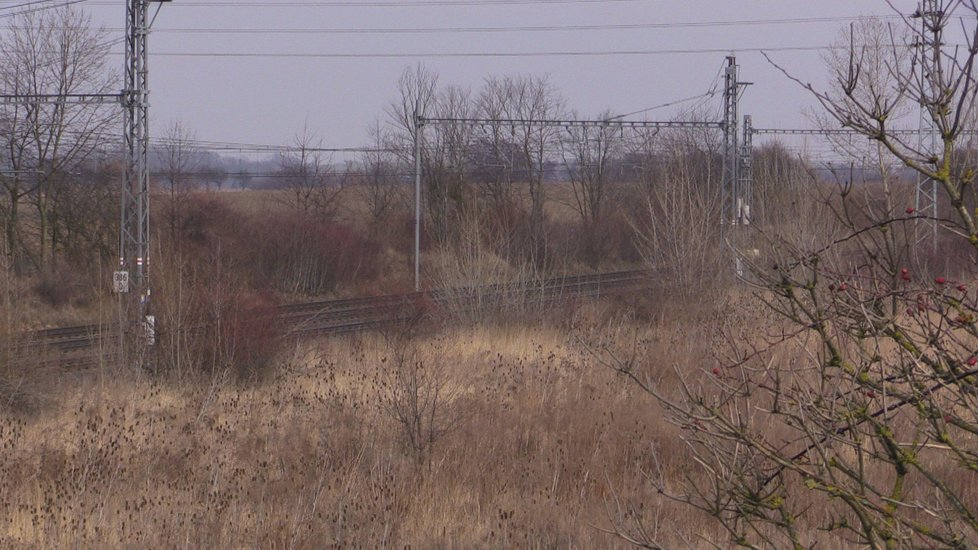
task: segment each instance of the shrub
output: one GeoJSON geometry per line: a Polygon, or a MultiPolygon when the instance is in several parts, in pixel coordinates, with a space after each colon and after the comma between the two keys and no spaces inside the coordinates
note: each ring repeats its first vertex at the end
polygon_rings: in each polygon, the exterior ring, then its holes
{"type": "Polygon", "coordinates": [[[379,245],[357,234],[348,226],[335,222],[305,217],[291,217],[278,215],[271,217],[250,228],[249,248],[244,252],[246,259],[245,264],[261,284],[292,294],[321,295],[335,290],[338,285],[376,277],[379,270],[379,245]]]}

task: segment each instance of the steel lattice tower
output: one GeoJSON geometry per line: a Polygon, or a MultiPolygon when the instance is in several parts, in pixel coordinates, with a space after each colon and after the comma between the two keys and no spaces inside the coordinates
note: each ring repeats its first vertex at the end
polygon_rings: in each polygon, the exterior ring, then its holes
{"type": "MultiPolygon", "coordinates": [[[[940,62],[936,57],[941,55],[939,38],[930,36],[930,29],[936,28],[937,19],[943,17],[940,0],[923,0],[914,16],[919,17],[921,21],[919,41],[916,45],[919,49],[921,93],[921,103],[919,107],[918,150],[921,154],[927,157],[937,154],[938,148],[937,130],[926,99],[927,88],[924,84],[928,76],[929,68],[940,62]]],[[[916,238],[919,245],[930,239],[931,244],[936,250],[938,226],[938,190],[937,181],[918,173],[915,202],[917,215],[916,238]]]]}
{"type": "Polygon", "coordinates": [[[0,94],[0,103],[24,105],[55,104],[104,104],[120,102],[124,112],[123,140],[125,159],[125,178],[121,195],[121,209],[119,255],[119,269],[114,276],[115,291],[130,299],[120,299],[120,339],[122,359],[146,366],[146,347],[155,344],[154,317],[150,314],[149,243],[150,228],[149,213],[150,204],[148,162],[149,135],[148,112],[148,39],[151,23],[148,12],[150,3],[162,3],[172,0],[126,0],[126,39],[124,88],[120,94],[0,94]]]}
{"type": "Polygon", "coordinates": [[[738,216],[737,211],[739,161],[738,134],[739,115],[738,88],[738,65],[734,56],[728,56],[724,80],[724,109],[723,128],[724,134],[722,196],[722,224],[736,225],[738,216]]]}
{"type": "Polygon", "coordinates": [[[150,314],[151,288],[149,274],[150,201],[148,163],[149,131],[148,108],[148,39],[150,23],[148,14],[149,0],[127,0],[126,15],[125,81],[121,97],[124,113],[125,178],[122,193],[120,238],[120,271],[129,274],[129,307],[124,309],[123,330],[132,330],[133,355],[138,363],[145,364],[141,349],[155,342],[153,318],[150,314]]]}
{"type": "Polygon", "coordinates": [[[751,223],[753,214],[752,210],[753,200],[753,135],[754,131],[751,115],[746,115],[743,120],[744,124],[743,131],[743,140],[739,157],[739,184],[738,189],[741,202],[737,211],[739,216],[740,223],[747,226],[751,223]]]}
{"type": "MultiPolygon", "coordinates": [[[[721,225],[739,225],[749,223],[752,170],[749,157],[752,153],[752,128],[745,127],[743,149],[740,142],[739,115],[740,88],[750,83],[739,81],[739,67],[735,56],[727,56],[727,66],[725,70],[724,101],[724,117],[721,124],[724,134],[721,225]]],[[[745,116],[745,124],[750,124],[750,118],[745,116]]]]}

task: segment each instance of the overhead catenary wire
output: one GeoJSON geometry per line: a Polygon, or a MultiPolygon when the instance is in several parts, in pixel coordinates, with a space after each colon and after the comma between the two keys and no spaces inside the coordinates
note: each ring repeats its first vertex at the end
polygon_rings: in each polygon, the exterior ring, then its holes
{"type": "MultiPolygon", "coordinates": [[[[287,171],[277,172],[251,172],[240,170],[229,170],[219,173],[203,171],[181,172],[177,175],[181,177],[200,178],[212,177],[216,175],[224,176],[230,179],[243,177],[257,179],[276,179],[283,180],[307,178],[332,178],[336,179],[349,178],[363,179],[374,178],[411,178],[415,175],[413,171],[398,170],[373,173],[366,171],[340,170],[326,170],[304,174],[294,174],[287,171]]],[[[553,168],[534,169],[534,172],[545,175],[554,175],[565,174],[570,170],[563,167],[551,167],[553,168]]],[[[502,167],[491,165],[475,165],[474,168],[498,168],[504,171],[519,174],[527,170],[519,167],[502,167]]],[[[154,173],[154,177],[167,176],[166,172],[158,170],[154,173]]]]}
{"type": "Polygon", "coordinates": [[[301,151],[323,153],[389,153],[398,152],[398,149],[369,147],[306,147],[298,145],[273,145],[203,140],[176,140],[164,138],[154,138],[150,140],[154,145],[163,147],[170,146],[185,146],[189,149],[216,151],[243,152],[269,153],[301,151]]]}
{"type": "Polygon", "coordinates": [[[87,2],[90,0],[39,0],[36,2],[24,3],[27,7],[18,11],[0,11],[0,19],[14,18],[47,10],[66,7],[87,2]]]}
{"type": "MultiPolygon", "coordinates": [[[[672,48],[666,49],[592,50],[513,51],[425,52],[334,52],[330,53],[316,52],[235,51],[172,51],[154,52],[154,56],[182,58],[243,58],[266,59],[411,59],[438,58],[510,58],[533,57],[582,57],[627,56],[689,55],[702,54],[731,54],[730,48],[672,48]]],[[[738,54],[751,53],[796,52],[816,52],[836,50],[847,50],[849,47],[833,45],[811,45],[783,46],[757,46],[736,48],[734,52],[738,54]]],[[[947,46],[965,46],[962,44],[949,44],[947,46]]],[[[114,55],[122,55],[122,52],[110,52],[114,55]]],[[[911,49],[912,44],[903,46],[911,49]]]]}
{"type": "Polygon", "coordinates": [[[49,5],[54,2],[59,0],[32,0],[30,1],[22,1],[14,4],[6,5],[0,2],[0,10],[6,10],[15,9],[47,4],[49,5]]]}
{"type": "MultiPolygon", "coordinates": [[[[550,26],[414,28],[372,29],[363,28],[339,29],[172,29],[168,32],[280,33],[407,33],[490,32],[546,32],[564,30],[610,30],[715,26],[791,24],[848,21],[862,17],[810,17],[799,18],[663,23],[550,26]]],[[[381,58],[400,59],[404,58],[541,57],[644,55],[727,53],[728,48],[697,48],[691,49],[637,50],[506,52],[438,52],[416,53],[400,52],[352,53],[266,52],[162,52],[153,54],[166,57],[270,58],[376,59],[381,58]]],[[[640,0],[420,0],[412,3],[381,1],[349,2],[195,2],[192,6],[212,5],[246,7],[275,6],[333,7],[343,5],[352,6],[387,6],[399,7],[427,5],[432,6],[458,5],[463,6],[525,4],[593,3],[636,1],[640,0]]],[[[87,0],[23,0],[18,3],[0,8],[34,7],[38,9],[80,3],[87,0]]],[[[781,46],[765,48],[759,47],[737,49],[741,53],[791,51],[818,51],[832,49],[832,46],[781,46]]],[[[620,118],[697,100],[706,100],[717,92],[712,91],[613,117],[620,118]]],[[[242,145],[237,148],[264,152],[285,150],[275,147],[242,145]]],[[[322,152],[356,152],[349,148],[334,149],[317,149],[322,152]]],[[[116,5],[120,2],[89,1],[89,5],[116,5]]],[[[164,27],[154,32],[167,32],[164,27]]],[[[236,147],[224,145],[226,150],[236,147]]],[[[883,17],[900,17],[892,15],[883,17]]]]}
{"type": "MultiPolygon", "coordinates": [[[[407,8],[453,6],[492,6],[496,5],[507,6],[513,5],[586,4],[646,3],[650,0],[418,0],[411,2],[405,2],[382,0],[369,0],[361,2],[349,1],[326,2],[318,1],[305,2],[289,1],[274,2],[264,1],[252,2],[204,0],[190,3],[174,3],[174,6],[194,8],[209,7],[236,8],[368,8],[380,7],[407,8]]],[[[121,5],[122,1],[116,2],[101,0],[91,1],[90,5],[109,6],[121,5]]]]}
{"type": "MultiPolygon", "coordinates": [[[[691,48],[686,49],[616,50],[595,50],[569,51],[565,50],[509,52],[500,51],[492,52],[386,52],[364,53],[352,52],[338,53],[290,52],[232,52],[212,51],[206,52],[174,51],[154,52],[154,56],[182,58],[206,58],[303,59],[411,59],[434,58],[505,58],[528,57],[593,57],[616,56],[643,56],[730,53],[729,48],[691,48]]],[[[815,52],[836,49],[832,46],[776,46],[766,47],[737,48],[737,53],[787,52],[815,52]]],[[[121,52],[113,52],[114,55],[122,55],[121,52]]]]}
{"type": "Polygon", "coordinates": [[[678,105],[702,98],[712,97],[715,93],[715,91],[710,91],[705,93],[692,96],[664,103],[651,107],[611,117],[605,120],[608,121],[612,121],[627,117],[650,112],[656,110],[670,107],[678,105]]]}
{"type": "MultiPolygon", "coordinates": [[[[349,27],[315,28],[207,27],[160,27],[154,29],[154,33],[204,34],[277,34],[300,35],[363,34],[414,34],[485,33],[568,32],[639,30],[654,30],[695,28],[825,23],[835,23],[865,19],[864,16],[852,17],[804,18],[766,19],[723,21],[702,21],[634,23],[615,24],[551,25],[459,27],[415,27],[355,28],[349,27]]],[[[891,18],[896,16],[881,15],[877,18],[891,18]]]]}
{"type": "MultiPolygon", "coordinates": [[[[651,107],[613,116],[606,120],[614,120],[645,113],[660,109],[674,106],[698,99],[700,100],[690,110],[694,110],[703,104],[710,98],[714,97],[718,91],[719,83],[721,77],[726,63],[722,63],[718,71],[712,81],[707,92],[686,98],[671,101],[651,107]]],[[[719,120],[720,116],[714,117],[719,120]]]]}

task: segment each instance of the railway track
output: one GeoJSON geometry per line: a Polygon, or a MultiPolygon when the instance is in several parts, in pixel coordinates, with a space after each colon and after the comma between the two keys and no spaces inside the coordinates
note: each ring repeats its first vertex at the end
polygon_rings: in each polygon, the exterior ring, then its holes
{"type": "Polygon", "coordinates": [[[67,352],[90,348],[115,332],[115,325],[80,325],[39,330],[25,333],[14,339],[11,343],[14,348],[42,347],[67,352]]]}
{"type": "MultiPolygon", "coordinates": [[[[445,289],[395,295],[307,302],[279,306],[273,316],[287,337],[301,338],[318,335],[350,333],[391,326],[450,311],[454,313],[478,311],[481,307],[499,311],[527,305],[547,307],[570,299],[590,298],[636,291],[648,287],[651,281],[651,272],[642,270],[560,277],[539,280],[445,289]]],[[[27,332],[5,343],[0,342],[9,352],[14,362],[27,361],[31,363],[77,369],[96,365],[114,350],[118,332],[115,324],[61,327],[27,332]]]]}

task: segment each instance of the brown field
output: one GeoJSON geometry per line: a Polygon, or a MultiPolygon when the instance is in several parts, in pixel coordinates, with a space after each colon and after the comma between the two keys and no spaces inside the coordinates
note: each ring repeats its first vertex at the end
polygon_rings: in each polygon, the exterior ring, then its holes
{"type": "MultiPolygon", "coordinates": [[[[757,291],[731,281],[727,253],[713,246],[717,230],[711,222],[685,233],[692,211],[681,211],[656,237],[668,245],[647,249],[666,256],[655,288],[644,295],[544,308],[528,303],[489,304],[485,311],[443,310],[416,327],[297,342],[242,330],[253,313],[283,302],[409,291],[411,233],[403,202],[380,234],[368,225],[362,198],[353,185],[342,190],[335,220],[292,217],[285,191],[191,192],[177,217],[182,229],[171,235],[161,230],[154,302],[161,329],[161,372],[143,372],[105,360],[100,370],[82,373],[32,370],[0,364],[0,548],[72,547],[99,548],[185,547],[611,548],[631,546],[627,537],[656,540],[665,547],[729,547],[732,536],[712,517],[666,496],[716,483],[684,441],[693,433],[636,383],[608,367],[606,348],[634,358],[637,372],[666,399],[682,401],[681,382],[710,398],[722,393],[731,355],[762,348],[792,323],[761,305],[779,285],[757,291]],[[303,286],[331,276],[330,285],[303,286]]],[[[565,273],[636,268],[619,251],[588,267],[568,186],[553,185],[547,206],[548,239],[557,262],[541,267],[499,244],[508,227],[464,226],[442,244],[428,244],[423,256],[426,287],[465,287],[565,273]]],[[[114,320],[115,300],[105,287],[109,266],[95,265],[84,274],[71,272],[26,276],[0,271],[4,300],[0,336],[26,328],[114,320]]],[[[847,510],[791,473],[786,490],[806,541],[820,548],[855,548],[843,534],[818,531],[847,510]]],[[[814,201],[782,211],[770,224],[788,244],[826,238],[840,229],[822,204],[814,201]]],[[[818,383],[820,343],[805,336],[757,358],[804,383],[818,383]]],[[[920,454],[961,492],[963,502],[978,503],[978,484],[950,455],[929,448],[920,454]]],[[[789,446],[805,440],[757,401],[751,403],[751,428],[789,446]]],[[[622,193],[607,236],[630,238],[622,193]]],[[[936,265],[949,275],[969,272],[948,259],[923,259],[919,274],[936,265]]],[[[888,467],[876,463],[864,479],[887,485],[888,467]]],[[[766,249],[756,257],[762,276],[779,257],[766,249]]],[[[820,281],[813,293],[836,301],[833,281],[820,281]]],[[[851,267],[840,253],[837,272],[824,275],[845,280],[851,267]]],[[[899,417],[892,425],[909,431],[912,422],[899,417]]],[[[967,434],[959,441],[973,449],[976,438],[967,434]]]]}
{"type": "MultiPolygon", "coordinates": [[[[235,210],[245,214],[258,215],[289,210],[288,190],[252,189],[216,192],[206,191],[218,196],[235,210]]],[[[573,191],[570,183],[547,183],[547,193],[546,212],[548,219],[555,221],[567,221],[575,218],[573,191]]],[[[361,224],[365,218],[366,206],[357,184],[352,184],[344,187],[337,196],[340,205],[338,211],[339,217],[344,223],[361,224]]],[[[413,209],[413,194],[404,205],[413,209]]],[[[413,188],[404,190],[413,193],[413,188]]]]}
{"type": "MultiPolygon", "coordinates": [[[[535,548],[978,549],[978,196],[976,0],[923,1],[912,16],[891,4],[890,22],[864,16],[690,23],[700,27],[852,20],[823,52],[827,81],[806,85],[788,59],[767,61],[811,95],[808,129],[754,127],[746,110],[741,141],[741,68],[731,53],[709,92],[630,113],[590,115],[572,106],[549,75],[486,75],[478,87],[439,84],[439,74],[421,62],[401,73],[393,100],[366,131],[370,147],[328,149],[341,127],[308,120],[288,147],[198,141],[179,121],[150,141],[146,112],[146,2],[128,2],[124,152],[104,136],[120,112],[104,100],[119,78],[104,61],[115,45],[85,12],[36,0],[0,8],[14,23],[0,39],[7,108],[0,119],[6,150],[0,196],[0,550],[38,548],[535,548]],[[416,205],[411,175],[423,181],[423,204],[416,205]],[[324,299],[397,295],[324,304],[324,299]]],[[[568,30],[572,28],[445,28],[435,31],[568,30]]]]}
{"type": "MultiPolygon", "coordinates": [[[[577,340],[589,330],[542,324],[535,326],[461,328],[421,334],[404,341],[404,334],[370,334],[297,345],[270,379],[242,387],[217,374],[208,383],[162,384],[143,377],[109,371],[51,388],[31,415],[2,413],[4,460],[0,462],[0,546],[11,548],[46,547],[466,547],[619,547],[625,543],[607,533],[629,507],[665,541],[724,540],[684,510],[655,496],[644,477],[652,448],[664,459],[663,467],[677,476],[687,471],[684,449],[654,403],[631,384],[598,365],[577,340]],[[412,446],[408,429],[390,409],[407,385],[396,373],[420,376],[422,396],[439,391],[438,408],[414,427],[425,444],[412,446]]],[[[671,368],[696,369],[696,342],[708,341],[709,329],[682,329],[669,325],[647,326],[640,335],[658,343],[655,367],[668,380],[671,368]]],[[[602,315],[592,309],[577,322],[602,315]]]]}

